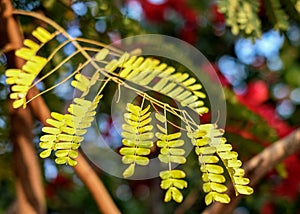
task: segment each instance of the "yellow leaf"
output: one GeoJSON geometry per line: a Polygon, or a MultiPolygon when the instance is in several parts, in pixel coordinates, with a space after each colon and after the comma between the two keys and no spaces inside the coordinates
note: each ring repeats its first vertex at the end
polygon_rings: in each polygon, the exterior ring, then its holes
{"type": "Polygon", "coordinates": [[[233,159],[238,157],[238,153],[234,151],[229,151],[231,152],[219,152],[218,154],[221,158],[226,160],[233,159]]]}
{"type": "Polygon", "coordinates": [[[131,177],[134,173],[135,169],[135,165],[134,164],[130,164],[128,168],[124,170],[126,171],[123,172],[123,177],[126,178],[131,177]]]}
{"type": "Polygon", "coordinates": [[[145,115],[142,117],[147,116],[147,118],[142,119],[144,118],[140,118],[140,120],[142,120],[139,124],[140,127],[142,127],[148,124],[152,121],[152,118],[148,117],[150,116],[151,112],[148,113],[149,115],[145,115]]]}
{"type": "Polygon", "coordinates": [[[179,147],[183,145],[184,145],[184,141],[182,140],[171,140],[173,141],[168,141],[167,143],[168,147],[179,147]]]}
{"type": "Polygon", "coordinates": [[[66,164],[67,162],[68,157],[59,157],[55,159],[56,164],[66,164]]]}
{"type": "Polygon", "coordinates": [[[88,88],[89,87],[75,80],[74,80],[72,81],[71,82],[71,86],[72,86],[77,89],[83,92],[87,91],[88,88]]]}
{"type": "Polygon", "coordinates": [[[168,96],[172,97],[176,97],[177,100],[177,96],[184,91],[184,88],[183,88],[179,86],[180,87],[178,87],[167,94],[168,96]]]}
{"type": "Polygon", "coordinates": [[[77,161],[70,158],[67,159],[68,165],[72,166],[76,166],[77,165],[77,161]]]}
{"type": "Polygon", "coordinates": [[[180,156],[185,154],[185,151],[183,149],[177,148],[162,148],[161,150],[161,154],[165,155],[169,154],[173,155],[177,155],[180,156]]]}
{"type": "Polygon", "coordinates": [[[78,156],[78,152],[73,150],[70,150],[68,156],[73,159],[77,158],[78,156]]]}
{"type": "Polygon", "coordinates": [[[203,99],[206,98],[206,94],[200,91],[193,91],[194,94],[198,97],[203,99]]]}
{"type": "Polygon", "coordinates": [[[22,72],[22,70],[18,69],[8,69],[5,71],[5,75],[8,77],[15,77],[19,76],[22,72]]]}
{"type": "Polygon", "coordinates": [[[181,170],[171,170],[170,172],[170,176],[173,178],[185,178],[186,176],[185,172],[181,170]]]}
{"type": "Polygon", "coordinates": [[[125,164],[130,164],[134,162],[135,161],[135,157],[137,156],[131,155],[127,155],[122,157],[122,162],[125,164]]]}
{"type": "MultiPolygon", "coordinates": [[[[182,83],[185,87],[186,85],[186,87],[191,85],[195,83],[196,81],[197,80],[193,77],[192,77],[188,79],[182,83]]],[[[190,90],[192,90],[191,88],[190,90]]]]}
{"type": "Polygon", "coordinates": [[[197,108],[195,109],[197,113],[201,115],[209,112],[209,109],[206,107],[199,107],[201,108],[197,108]]]}
{"type": "Polygon", "coordinates": [[[172,198],[172,190],[170,189],[168,189],[165,195],[164,202],[169,202],[172,198]]]}
{"type": "Polygon", "coordinates": [[[192,91],[200,90],[202,87],[202,85],[200,84],[195,84],[193,85],[188,87],[188,89],[190,89],[192,91]]]}
{"type": "Polygon", "coordinates": [[[171,176],[171,171],[169,170],[163,170],[165,171],[161,171],[159,175],[162,180],[165,180],[173,176],[171,176]]]}
{"type": "Polygon", "coordinates": [[[213,202],[214,198],[213,195],[214,197],[214,192],[209,192],[205,197],[205,203],[207,206],[211,204],[213,202]]]}
{"type": "Polygon", "coordinates": [[[68,127],[64,126],[63,126],[61,127],[60,128],[61,132],[65,132],[64,133],[72,135],[75,134],[75,129],[73,128],[68,127]]]}
{"type": "Polygon", "coordinates": [[[191,95],[193,94],[189,91],[184,91],[183,93],[179,94],[176,98],[177,100],[182,102],[182,101],[186,99],[191,95]]]}
{"type": "Polygon", "coordinates": [[[237,168],[241,167],[242,166],[242,162],[241,161],[236,159],[231,159],[233,160],[228,160],[228,167],[237,168]]]}
{"type": "Polygon", "coordinates": [[[189,76],[189,74],[187,73],[174,73],[176,74],[172,75],[172,78],[177,82],[182,82],[186,80],[189,76]]]}
{"type": "Polygon", "coordinates": [[[50,156],[52,149],[46,149],[48,150],[44,150],[44,151],[40,153],[40,157],[42,158],[46,158],[50,156]]]}
{"type": "Polygon", "coordinates": [[[151,106],[149,105],[141,111],[140,116],[142,116],[146,114],[149,110],[151,106]]]}
{"type": "Polygon", "coordinates": [[[22,49],[18,49],[15,53],[15,55],[21,58],[26,60],[30,60],[30,59],[34,54],[35,56],[35,50],[34,50],[27,48],[20,48],[22,49]]]}
{"type": "Polygon", "coordinates": [[[207,172],[217,174],[221,174],[225,171],[224,170],[221,166],[217,165],[209,164],[204,164],[203,166],[202,164],[200,168],[201,172],[207,172]]]}
{"type": "Polygon", "coordinates": [[[176,87],[176,83],[170,82],[172,83],[167,84],[160,92],[166,94],[172,90],[176,87]]]}
{"type": "Polygon", "coordinates": [[[47,123],[52,126],[58,128],[64,124],[60,121],[54,120],[50,118],[49,117],[46,121],[46,123],[47,123]]]}
{"type": "Polygon", "coordinates": [[[186,106],[196,101],[197,99],[198,101],[198,97],[194,95],[191,96],[182,101],[181,104],[182,106],[186,106]]]}
{"type": "Polygon", "coordinates": [[[143,165],[144,166],[149,164],[149,159],[146,157],[136,156],[135,162],[139,165],[143,165]]]}
{"type": "Polygon", "coordinates": [[[43,127],[42,130],[44,132],[50,134],[56,135],[60,133],[61,133],[60,129],[52,127],[43,127]]]}
{"type": "Polygon", "coordinates": [[[56,141],[57,140],[57,136],[55,135],[44,135],[40,137],[40,141],[56,141]]]}
{"type": "Polygon", "coordinates": [[[157,127],[163,134],[167,134],[167,129],[166,129],[160,125],[158,124],[157,123],[157,127]]]}
{"type": "Polygon", "coordinates": [[[119,152],[120,152],[121,155],[135,155],[136,151],[136,148],[132,147],[134,148],[122,147],[124,148],[121,148],[119,152]]]}
{"type": "Polygon", "coordinates": [[[201,155],[205,155],[214,154],[216,152],[216,148],[211,146],[206,146],[204,147],[196,147],[196,149],[195,149],[197,154],[199,155],[203,154],[201,155]]]}
{"type": "Polygon", "coordinates": [[[126,110],[132,113],[137,116],[141,115],[140,114],[141,109],[140,106],[135,105],[130,103],[127,103],[126,110]]]}
{"type": "Polygon", "coordinates": [[[64,149],[68,149],[72,148],[73,143],[71,142],[60,142],[55,144],[55,149],[61,149],[59,150],[64,149]]]}
{"type": "Polygon", "coordinates": [[[171,179],[174,186],[175,187],[179,189],[187,188],[188,184],[185,180],[175,179],[171,179]]]}
{"type": "Polygon", "coordinates": [[[250,183],[250,180],[247,178],[235,176],[233,176],[233,180],[235,184],[240,185],[246,185],[250,183]]]}
{"type": "Polygon", "coordinates": [[[93,103],[91,101],[83,99],[84,98],[75,98],[74,101],[75,103],[80,105],[83,106],[88,107],[93,103]]]}
{"type": "Polygon", "coordinates": [[[168,79],[166,78],[167,79],[162,78],[158,83],[154,85],[153,90],[155,91],[159,91],[163,88],[164,88],[167,83],[168,83],[168,79]]]}
{"type": "Polygon", "coordinates": [[[217,192],[222,193],[226,191],[227,189],[228,188],[224,185],[219,183],[210,182],[210,185],[211,189],[217,192]]]}
{"type": "Polygon", "coordinates": [[[222,183],[224,183],[226,180],[224,176],[219,174],[208,173],[208,175],[207,175],[209,180],[213,182],[222,183]]]}
{"type": "Polygon", "coordinates": [[[192,103],[187,106],[194,109],[195,108],[197,108],[204,105],[204,102],[200,100],[197,101],[192,103]]]}
{"type": "Polygon", "coordinates": [[[151,151],[150,149],[146,148],[137,148],[136,153],[138,155],[149,155],[151,151]]]}
{"type": "Polygon", "coordinates": [[[136,127],[126,124],[122,124],[122,129],[125,131],[135,134],[139,133],[139,131],[136,127]]]}
{"type": "Polygon", "coordinates": [[[55,156],[58,157],[67,157],[70,151],[71,150],[65,149],[67,150],[59,150],[55,152],[55,156]]]}
{"type": "Polygon", "coordinates": [[[172,192],[172,196],[173,200],[177,202],[177,203],[181,203],[183,199],[183,195],[182,194],[177,188],[173,187],[170,188],[172,192]]]}
{"type": "Polygon", "coordinates": [[[181,156],[177,156],[173,155],[175,156],[170,156],[170,161],[174,163],[183,164],[187,161],[186,160],[185,157],[181,156]]]}
{"type": "Polygon", "coordinates": [[[59,121],[62,121],[64,119],[64,115],[56,112],[51,112],[51,117],[59,121]]]}
{"type": "Polygon", "coordinates": [[[13,85],[11,89],[13,90],[11,91],[18,92],[27,92],[29,88],[29,86],[21,85],[13,85]]]}
{"type": "Polygon", "coordinates": [[[26,99],[24,98],[16,100],[13,102],[13,108],[16,109],[22,106],[22,104],[24,109],[26,106],[26,99]]]}
{"type": "Polygon", "coordinates": [[[173,184],[172,179],[165,179],[167,180],[162,180],[160,185],[161,189],[169,189],[172,185],[173,184]]]}
{"type": "Polygon", "coordinates": [[[139,121],[139,117],[132,113],[125,113],[124,116],[125,119],[129,119],[133,121],[137,121],[135,122],[139,121]]]}
{"type": "Polygon", "coordinates": [[[239,185],[235,185],[235,189],[236,189],[238,193],[246,195],[250,195],[254,193],[252,192],[254,192],[252,188],[248,186],[239,185]]]}
{"type": "Polygon", "coordinates": [[[51,34],[45,29],[41,27],[37,27],[37,29],[32,32],[32,35],[37,38],[37,39],[43,43],[45,43],[51,38],[51,34]]]}
{"type": "Polygon", "coordinates": [[[35,42],[29,39],[25,39],[24,41],[24,45],[35,51],[37,51],[38,50],[40,46],[35,42]]]}
{"type": "Polygon", "coordinates": [[[148,125],[143,127],[142,126],[139,130],[139,133],[142,133],[151,131],[153,128],[153,126],[152,125],[148,125]]]}
{"type": "Polygon", "coordinates": [[[200,155],[198,159],[200,163],[200,164],[209,163],[216,163],[220,160],[219,159],[217,156],[213,155],[200,155]]]}
{"type": "Polygon", "coordinates": [[[205,183],[204,182],[202,188],[205,193],[211,192],[212,190],[211,191],[211,186],[209,182],[205,183]]]}
{"type": "Polygon", "coordinates": [[[52,148],[54,145],[55,144],[54,141],[47,141],[43,142],[40,142],[39,144],[40,148],[47,149],[52,149],[52,148]]]}
{"type": "Polygon", "coordinates": [[[214,200],[219,202],[222,203],[228,204],[230,202],[230,198],[227,194],[223,193],[220,193],[214,192],[214,200]]]}
{"type": "Polygon", "coordinates": [[[234,169],[234,176],[244,176],[245,174],[245,173],[244,169],[240,168],[236,168],[238,169],[234,169]]]}
{"type": "Polygon", "coordinates": [[[101,61],[105,59],[105,57],[109,54],[109,50],[105,48],[103,48],[96,54],[95,58],[97,61],[101,61]]]}

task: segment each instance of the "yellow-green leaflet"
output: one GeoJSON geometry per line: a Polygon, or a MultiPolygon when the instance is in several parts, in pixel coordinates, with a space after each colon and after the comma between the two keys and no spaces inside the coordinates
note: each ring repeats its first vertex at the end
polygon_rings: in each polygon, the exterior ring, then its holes
{"type": "Polygon", "coordinates": [[[95,58],[97,61],[101,61],[104,60],[109,53],[109,50],[105,48],[101,49],[96,55],[95,58]]]}
{"type": "Polygon", "coordinates": [[[252,194],[254,192],[252,188],[248,186],[239,185],[235,185],[235,188],[237,192],[241,194],[248,195],[252,194]]]}
{"type": "Polygon", "coordinates": [[[134,164],[130,164],[128,168],[124,170],[126,171],[123,172],[123,177],[126,178],[127,178],[133,175],[135,170],[135,165],[134,164]]]}
{"type": "Polygon", "coordinates": [[[224,170],[221,166],[218,165],[206,164],[205,165],[201,165],[200,169],[202,173],[203,172],[208,172],[217,174],[221,174],[225,171],[224,170]]]}

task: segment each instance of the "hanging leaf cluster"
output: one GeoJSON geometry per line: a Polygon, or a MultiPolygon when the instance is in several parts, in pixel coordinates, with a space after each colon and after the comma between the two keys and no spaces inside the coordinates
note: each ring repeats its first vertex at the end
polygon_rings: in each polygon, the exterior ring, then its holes
{"type": "Polygon", "coordinates": [[[234,35],[241,34],[247,37],[255,38],[259,38],[261,36],[263,27],[262,28],[263,23],[267,23],[271,24],[272,28],[283,31],[287,30],[289,26],[289,19],[293,19],[298,20],[300,19],[299,1],[295,0],[265,0],[261,1],[257,0],[218,0],[217,3],[219,12],[225,15],[226,24],[231,27],[231,30],[234,35]],[[260,10],[266,10],[267,18],[267,22],[264,17],[260,17],[260,10]]]}
{"type": "Polygon", "coordinates": [[[13,108],[25,107],[30,101],[43,94],[70,80],[70,85],[77,90],[77,95],[67,109],[67,113],[52,112],[51,117],[46,121],[48,125],[42,129],[43,134],[40,138],[40,146],[43,150],[40,154],[41,158],[46,158],[54,154],[56,163],[75,166],[77,162],[78,149],[84,140],[84,136],[94,119],[104,90],[108,83],[115,83],[119,88],[135,92],[142,100],[141,104],[131,103],[127,104],[122,127],[123,145],[119,152],[122,156],[122,161],[127,167],[122,175],[126,178],[133,176],[137,165],[146,168],[150,161],[149,155],[155,150],[159,150],[158,159],[167,168],[159,173],[161,180],[160,187],[166,191],[164,201],[167,202],[173,200],[179,203],[183,200],[182,189],[187,188],[186,173],[180,169],[174,169],[178,165],[184,165],[186,161],[184,145],[191,144],[194,148],[199,160],[200,170],[202,174],[203,189],[206,194],[205,201],[207,205],[215,201],[223,203],[229,203],[230,199],[226,192],[227,188],[225,184],[226,180],[224,174],[226,170],[234,186],[237,194],[252,194],[253,190],[249,185],[249,179],[245,178],[241,163],[236,152],[232,151],[232,147],[223,135],[224,131],[218,128],[216,124],[198,124],[188,112],[183,109],[188,109],[200,116],[210,110],[205,105],[203,100],[206,96],[199,81],[185,72],[178,72],[175,68],[152,57],[137,56],[111,47],[101,43],[81,38],[73,38],[62,28],[51,20],[38,14],[20,11],[19,14],[32,16],[41,20],[54,28],[55,32],[51,33],[39,26],[32,34],[38,41],[24,40],[24,48],[16,51],[16,55],[26,60],[25,64],[22,69],[10,69],[6,70],[7,83],[11,85],[12,91],[10,98],[14,100],[13,108]],[[64,79],[32,98],[27,99],[28,91],[42,81],[61,69],[65,64],[78,55],[84,58],[85,62],[78,62],[74,71],[64,79]],[[42,72],[60,50],[70,43],[75,47],[76,51],[62,60],[56,67],[44,74],[42,72]],[[46,59],[38,55],[40,48],[59,35],[65,37],[65,41],[56,47],[46,59]],[[153,91],[168,97],[178,102],[182,108],[174,107],[168,103],[146,92],[153,91]],[[172,122],[167,115],[171,115],[184,123],[185,127],[181,128],[172,122]],[[87,67],[94,72],[87,74],[82,71],[87,67]],[[184,134],[191,141],[183,141],[184,134]],[[146,89],[142,92],[138,87],[146,89]]]}

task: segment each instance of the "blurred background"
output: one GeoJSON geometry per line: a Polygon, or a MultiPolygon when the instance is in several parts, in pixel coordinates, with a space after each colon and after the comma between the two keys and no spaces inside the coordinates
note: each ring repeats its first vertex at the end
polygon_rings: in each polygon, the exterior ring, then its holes
{"type": "MultiPolygon", "coordinates": [[[[196,0],[100,0],[81,1],[56,0],[12,0],[15,8],[24,10],[41,12],[63,26],[72,37],[83,37],[109,44],[124,37],[148,33],[154,33],[172,36],[188,42],[204,54],[218,74],[224,88],[227,105],[227,115],[226,136],[239,154],[243,162],[247,161],[277,140],[287,136],[300,125],[300,42],[299,14],[293,14],[281,25],[276,25],[276,17],[270,20],[267,1],[258,1],[258,9],[257,18],[261,20],[261,38],[255,38],[255,34],[248,34],[242,31],[236,32],[226,25],[228,19],[220,11],[216,1],[196,0]]],[[[258,184],[253,195],[245,197],[236,208],[235,213],[245,214],[250,213],[300,213],[300,154],[296,152],[270,171],[258,184]]],[[[39,160],[46,193],[48,213],[98,213],[97,207],[88,190],[70,167],[56,165],[53,159],[39,160]]],[[[143,213],[174,213],[181,205],[175,202],[163,203],[163,192],[159,187],[160,179],[129,181],[111,176],[95,168],[122,213],[138,214],[143,213]]],[[[5,82],[6,55],[0,52],[0,200],[0,213],[5,213],[15,199],[15,177],[12,167],[12,146],[9,134],[8,101],[9,87],[5,82]]],[[[185,197],[190,203],[185,213],[199,213],[205,209],[204,196],[201,186],[200,172],[193,169],[198,168],[197,157],[190,154],[188,163],[184,168],[188,175],[189,188],[182,191],[185,197]]],[[[97,124],[102,135],[110,144],[113,149],[121,146],[121,137],[116,128],[109,110],[110,106],[103,105],[97,117],[97,124]]],[[[62,111],[73,92],[71,88],[60,88],[45,95],[45,100],[51,111],[62,111]]],[[[60,81],[73,71],[74,66],[70,63],[45,82],[38,85],[41,90],[56,81],[60,81]]],[[[39,23],[27,17],[18,16],[25,36],[29,34],[39,23]]],[[[33,132],[35,136],[34,143],[37,151],[40,151],[38,144],[42,125],[37,121],[33,132]]],[[[64,57],[73,53],[75,49],[69,44],[57,57],[57,61],[64,57]]],[[[282,11],[288,11],[282,2],[282,11]]],[[[297,5],[299,10],[299,1],[293,1],[297,5]]],[[[58,37],[56,42],[64,42],[58,37]]]]}

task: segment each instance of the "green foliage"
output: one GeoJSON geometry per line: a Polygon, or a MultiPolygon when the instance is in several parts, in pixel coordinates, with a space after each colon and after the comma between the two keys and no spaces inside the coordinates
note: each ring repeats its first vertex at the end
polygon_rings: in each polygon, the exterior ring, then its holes
{"type": "Polygon", "coordinates": [[[218,0],[217,2],[220,12],[224,14],[226,19],[226,24],[230,26],[231,30],[234,35],[241,33],[248,36],[257,37],[261,37],[261,22],[258,16],[259,8],[259,2],[255,0],[254,1],[250,0],[243,1],[237,0],[218,0]]]}
{"type": "Polygon", "coordinates": [[[261,36],[263,28],[264,23],[269,23],[274,28],[282,31],[286,31],[289,26],[289,18],[299,20],[299,1],[293,0],[282,1],[278,0],[264,0],[261,2],[257,0],[248,0],[244,1],[240,0],[218,0],[217,2],[219,9],[219,11],[225,15],[226,24],[231,27],[231,30],[234,35],[238,35],[240,33],[246,37],[257,38],[261,36]],[[266,10],[267,18],[267,22],[264,17],[260,17],[259,11],[263,9],[266,10]]]}
{"type": "Polygon", "coordinates": [[[67,164],[74,167],[77,163],[78,149],[87,131],[96,116],[96,109],[102,97],[103,90],[109,82],[115,83],[119,88],[123,87],[134,92],[143,99],[141,105],[127,103],[122,135],[124,147],[120,149],[123,163],[129,165],[122,175],[127,178],[134,174],[136,165],[145,166],[149,164],[149,155],[155,142],[154,135],[157,139],[156,144],[160,151],[158,158],[162,163],[167,165],[167,170],[160,171],[161,183],[161,188],[166,190],[164,202],[173,200],[179,203],[183,201],[183,196],[179,189],[187,188],[187,182],[182,179],[186,177],[185,171],[174,169],[174,164],[186,164],[185,149],[180,147],[188,143],[180,139],[183,132],[189,137],[199,158],[200,170],[202,172],[203,188],[206,193],[206,205],[215,201],[227,203],[231,200],[225,192],[226,190],[223,164],[233,183],[237,194],[252,194],[253,190],[248,185],[249,179],[243,177],[245,172],[240,168],[242,164],[237,158],[237,153],[232,151],[232,147],[223,136],[223,130],[219,129],[216,124],[209,124],[201,125],[196,123],[186,109],[192,110],[200,116],[209,110],[204,105],[203,99],[207,97],[201,90],[202,86],[196,78],[190,77],[188,73],[180,73],[174,68],[152,57],[145,57],[133,55],[141,50],[136,50],[131,53],[126,53],[101,43],[81,38],[72,38],[66,31],[51,20],[34,13],[19,12],[22,14],[32,16],[40,19],[56,29],[55,33],[51,33],[40,27],[32,33],[42,44],[38,44],[30,40],[25,40],[24,44],[28,48],[21,48],[16,54],[27,61],[22,70],[10,69],[6,71],[7,83],[13,86],[10,98],[15,100],[13,108],[25,107],[28,102],[68,81],[70,85],[77,89],[77,96],[69,106],[66,114],[52,112],[51,117],[46,122],[50,125],[41,129],[44,133],[40,139],[40,147],[44,149],[39,155],[43,158],[49,157],[54,150],[57,164],[67,164]],[[25,100],[28,90],[57,71],[66,63],[78,55],[85,57],[85,62],[78,62],[77,68],[67,77],[51,87],[46,89],[30,100],[25,100]],[[53,58],[61,48],[71,42],[77,50],[73,54],[61,60],[56,67],[44,74],[38,81],[33,82],[37,76],[53,58]],[[65,36],[66,41],[54,49],[47,59],[37,56],[37,51],[57,35],[65,36]],[[155,91],[179,102],[182,108],[172,106],[167,102],[158,99],[146,91],[155,91]],[[167,113],[180,120],[187,128],[181,128],[168,119],[167,113]],[[155,133],[151,132],[153,128],[151,114],[155,110],[156,124],[159,131],[155,133]],[[84,73],[83,69],[89,66],[91,73],[84,73]],[[144,107],[144,102],[151,103],[144,107]],[[146,92],[139,90],[142,86],[146,92]]]}

